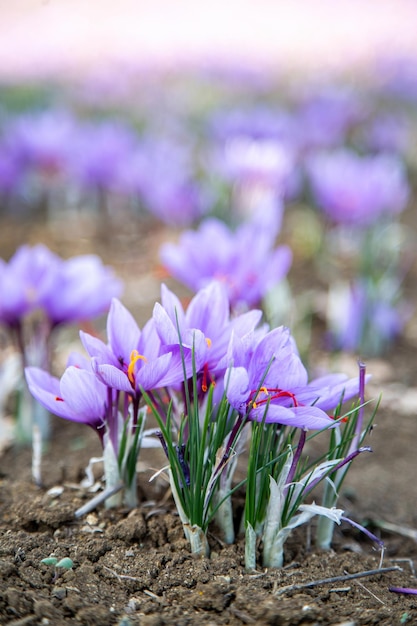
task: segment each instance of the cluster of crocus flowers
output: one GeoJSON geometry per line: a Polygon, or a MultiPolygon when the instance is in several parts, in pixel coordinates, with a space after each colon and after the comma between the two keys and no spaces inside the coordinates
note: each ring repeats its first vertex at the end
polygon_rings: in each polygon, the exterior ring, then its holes
{"type": "Polygon", "coordinates": [[[107,312],[112,298],[121,294],[123,284],[115,275],[112,268],[104,266],[96,255],[84,255],[63,259],[43,245],[39,244],[34,246],[24,245],[19,248],[8,262],[0,258],[0,321],[11,328],[17,328],[22,325],[26,316],[39,311],[46,317],[52,328],[60,324],[90,319],[107,312]]]}
{"type": "Polygon", "coordinates": [[[224,282],[232,309],[237,310],[260,305],[264,297],[279,283],[286,277],[292,262],[292,253],[288,246],[275,244],[281,226],[282,204],[275,206],[259,206],[259,213],[233,230],[222,221],[215,218],[206,218],[197,230],[188,230],[182,233],[178,244],[167,243],[162,246],[160,256],[164,266],[172,276],[194,291],[199,290],[213,280],[224,282]]]}
{"type": "Polygon", "coordinates": [[[50,216],[66,207],[81,209],[87,204],[107,218],[116,208],[136,205],[167,224],[189,225],[207,211],[207,203],[195,173],[191,135],[184,140],[171,139],[154,134],[140,135],[133,126],[123,119],[81,119],[68,110],[51,107],[41,112],[30,111],[26,113],[9,117],[1,130],[0,149],[0,194],[5,206],[46,210],[50,216]]]}
{"type": "Polygon", "coordinates": [[[314,198],[318,205],[333,223],[363,227],[374,224],[379,218],[403,212],[409,198],[409,188],[403,163],[398,157],[392,154],[382,153],[375,155],[362,156],[346,148],[330,152],[313,154],[307,161],[307,170],[314,198]]]}
{"type": "MultiPolygon", "coordinates": [[[[0,259],[0,322],[9,333],[21,358],[23,366],[39,366],[49,372],[51,368],[51,337],[59,326],[76,322],[90,320],[108,311],[112,297],[120,295],[122,288],[122,283],[115,275],[112,268],[104,266],[99,258],[94,255],[75,256],[65,260],[49,250],[46,246],[40,244],[32,247],[27,245],[21,246],[8,262],[0,259]]],[[[39,410],[39,406],[28,406],[23,402],[24,408],[17,417],[17,436],[24,440],[30,440],[36,432],[41,439],[49,436],[49,423],[48,414],[39,410]]],[[[34,476],[39,483],[39,468],[34,468],[34,476]]],[[[24,385],[21,385],[23,398],[26,397],[24,385]]]]}
{"type": "MultiPolygon", "coordinates": [[[[358,394],[358,381],[337,373],[310,381],[289,330],[283,327],[272,329],[261,323],[261,311],[250,310],[239,315],[231,315],[229,297],[224,284],[215,281],[198,291],[185,310],[175,294],[163,285],[161,303],[156,303],[151,319],[140,329],[130,312],[117,299],[113,299],[107,322],[107,343],[82,331],[81,340],[90,358],[72,355],[68,367],[60,380],[37,368],[27,368],[26,374],[31,392],[40,403],[58,416],[88,425],[96,431],[103,446],[107,487],[124,484],[126,503],[133,505],[136,486],[135,466],[141,443],[161,443],[169,462],[168,472],[173,495],[185,532],[194,552],[208,552],[207,529],[213,517],[223,528],[226,541],[233,541],[234,535],[231,525],[231,494],[233,474],[237,459],[250,433],[269,433],[269,450],[263,450],[268,462],[259,466],[253,461],[261,456],[253,451],[248,464],[248,481],[253,483],[258,473],[265,470],[276,483],[278,466],[286,468],[284,485],[292,500],[295,513],[303,506],[303,489],[297,488],[297,499],[291,486],[298,478],[297,467],[307,432],[341,428],[331,411],[344,401],[358,394]],[[157,423],[157,431],[144,432],[146,409],[150,410],[157,423]],[[282,457],[290,455],[290,464],[282,463],[282,457]],[[300,432],[300,444],[291,445],[300,432]]],[[[343,463],[343,459],[333,459],[327,465],[322,463],[304,479],[305,493],[339,464],[343,463]]],[[[263,503],[256,518],[246,524],[261,536],[268,525],[266,507],[273,491],[266,486],[263,503]]],[[[340,515],[321,507],[317,507],[300,517],[299,522],[316,514],[326,514],[340,522],[340,515]]],[[[284,519],[287,535],[291,520],[284,519]]]]}

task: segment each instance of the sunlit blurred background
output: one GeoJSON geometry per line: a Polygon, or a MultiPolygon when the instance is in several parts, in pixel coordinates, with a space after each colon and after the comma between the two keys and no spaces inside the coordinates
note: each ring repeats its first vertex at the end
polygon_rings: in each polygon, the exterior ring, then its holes
{"type": "MultiPolygon", "coordinates": [[[[292,248],[293,260],[288,287],[266,303],[272,321],[297,325],[308,307],[331,327],[341,325],[339,311],[353,306],[339,280],[353,280],[352,250],[346,250],[346,236],[331,230],[345,209],[328,199],[349,196],[356,177],[391,181],[390,189],[364,190],[373,200],[349,197],[356,211],[401,214],[403,223],[412,224],[413,181],[416,164],[415,134],[417,99],[417,4],[412,0],[278,0],[210,2],[129,0],[90,2],[79,0],[16,0],[0,4],[0,257],[8,261],[21,243],[43,243],[64,257],[93,251],[115,267],[126,283],[126,302],[150,312],[162,279],[179,280],[165,255],[161,261],[160,248],[166,241],[177,242],[185,228],[197,228],[208,217],[218,217],[233,229],[247,219],[259,220],[267,204],[276,203],[276,239],[292,248]],[[317,297],[305,297],[311,258],[315,260],[317,297]],[[322,188],[326,179],[340,180],[332,190],[322,188]],[[294,307],[290,292],[300,297],[294,307]],[[330,155],[331,166],[323,158],[323,151],[330,155]],[[320,296],[332,283],[330,295],[320,296]],[[334,153],[349,150],[347,156],[334,153]]],[[[408,309],[393,317],[390,299],[381,321],[396,337],[412,317],[408,309]]],[[[405,249],[408,267],[412,266],[409,235],[395,228],[385,246],[391,250],[405,249]]],[[[401,262],[400,276],[388,284],[397,304],[398,286],[406,272],[401,262]]],[[[299,340],[309,346],[310,334],[300,331],[299,340]]],[[[192,291],[191,281],[181,280],[192,291]]],[[[350,286],[361,293],[364,286],[350,286]]]]}
{"type": "Polygon", "coordinates": [[[173,69],[199,67],[207,63],[278,72],[306,71],[365,70],[376,71],[374,64],[384,57],[416,55],[417,49],[416,25],[417,7],[413,0],[263,0],[255,3],[248,0],[197,2],[190,0],[166,1],[127,0],[92,2],[77,0],[15,0],[1,3],[0,73],[4,77],[15,79],[52,77],[62,79],[86,77],[92,72],[103,72],[124,67],[131,72],[141,67],[150,70],[161,65],[173,69]]]}

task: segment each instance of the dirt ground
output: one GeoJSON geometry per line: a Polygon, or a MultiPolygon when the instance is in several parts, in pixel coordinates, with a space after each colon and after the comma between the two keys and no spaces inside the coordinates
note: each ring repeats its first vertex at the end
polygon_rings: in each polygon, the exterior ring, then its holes
{"type": "MultiPolygon", "coordinates": [[[[31,453],[28,448],[10,447],[0,456],[0,624],[19,626],[45,625],[130,626],[253,624],[282,626],[309,625],[333,626],[417,624],[417,597],[390,592],[388,587],[417,587],[414,569],[417,552],[417,496],[415,439],[417,414],[417,323],[412,320],[405,336],[384,359],[368,361],[368,371],[374,376],[366,392],[369,398],[383,397],[370,440],[374,454],[361,456],[350,470],[339,505],[354,519],[367,526],[385,540],[385,555],[379,572],[381,555],[364,535],[344,525],[337,529],[333,549],[326,553],[309,544],[309,528],[303,527],[286,544],[284,569],[245,572],[243,540],[232,546],[224,545],[214,527],[210,532],[211,558],[192,558],[164,478],[150,484],[149,477],[164,463],[158,452],[144,451],[139,464],[139,507],[134,510],[105,510],[102,506],[82,519],[75,519],[74,511],[93,496],[79,485],[90,457],[101,454],[97,436],[84,427],[55,418],[52,438],[42,462],[43,488],[36,487],[31,480],[31,453]],[[56,572],[40,560],[50,556],[71,558],[74,564],[72,570],[56,572]],[[348,577],[363,572],[364,577],[348,577]]],[[[123,300],[139,320],[146,318],[158,296],[160,277],[156,270],[157,248],[167,233],[144,224],[133,225],[104,243],[84,226],[55,224],[48,229],[21,221],[1,226],[1,250],[4,257],[10,256],[16,243],[43,241],[63,256],[95,250],[106,263],[112,263],[127,285],[123,300]]],[[[289,279],[302,282],[305,268],[296,264],[289,279]]],[[[355,358],[345,359],[337,364],[339,370],[355,370],[355,358]]],[[[313,362],[324,362],[324,355],[317,346],[313,362]]],[[[414,281],[411,275],[408,289],[412,297],[414,281]]]]}

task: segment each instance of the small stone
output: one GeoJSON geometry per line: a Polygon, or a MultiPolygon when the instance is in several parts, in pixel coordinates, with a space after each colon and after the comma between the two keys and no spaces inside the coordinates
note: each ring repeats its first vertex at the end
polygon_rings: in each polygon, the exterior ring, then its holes
{"type": "Polygon", "coordinates": [[[97,525],[99,520],[97,515],[93,513],[91,513],[86,516],[86,523],[92,526],[96,526],[97,525]]]}
{"type": "Polygon", "coordinates": [[[60,600],[61,600],[66,597],[67,593],[67,592],[66,588],[62,587],[54,587],[51,594],[52,596],[60,600]]]}

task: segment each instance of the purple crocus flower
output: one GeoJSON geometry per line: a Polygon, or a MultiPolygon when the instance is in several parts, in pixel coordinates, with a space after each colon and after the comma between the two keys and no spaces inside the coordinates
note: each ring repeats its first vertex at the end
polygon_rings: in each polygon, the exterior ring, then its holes
{"type": "Polygon", "coordinates": [[[300,137],[297,120],[287,112],[279,108],[270,108],[260,106],[246,109],[240,108],[224,111],[220,111],[213,115],[210,125],[210,131],[212,136],[216,139],[224,142],[237,137],[244,137],[255,140],[275,140],[289,146],[294,146],[298,144],[300,137]]]}
{"type": "Polygon", "coordinates": [[[40,296],[39,303],[45,310],[53,325],[65,322],[71,322],[82,319],[90,319],[106,312],[109,308],[112,297],[120,296],[122,289],[122,283],[114,274],[112,268],[103,265],[99,257],[95,255],[81,255],[65,260],[59,259],[51,269],[48,282],[40,296]]]}
{"type": "Polygon", "coordinates": [[[81,368],[71,365],[65,372],[60,380],[41,369],[34,367],[25,368],[26,379],[31,393],[48,411],[64,419],[88,425],[96,431],[102,443],[105,432],[105,425],[111,411],[108,405],[108,388],[100,382],[91,370],[81,368]]]}
{"type": "MultiPolygon", "coordinates": [[[[41,305],[41,296],[48,288],[51,276],[61,264],[61,259],[44,246],[40,244],[33,247],[26,245],[21,246],[15,253],[8,262],[0,259],[0,321],[12,326],[16,326],[21,323],[23,317],[41,305]]],[[[60,293],[56,292],[56,297],[60,297],[60,293]]]]}
{"type": "Polygon", "coordinates": [[[305,429],[322,429],[334,425],[332,418],[327,415],[326,411],[334,409],[342,398],[348,399],[358,393],[358,379],[349,380],[343,375],[330,375],[308,382],[307,372],[300,359],[294,342],[287,328],[279,327],[266,334],[249,350],[238,338],[234,337],[229,348],[229,357],[233,363],[225,373],[224,382],[228,401],[239,413],[242,418],[270,423],[277,423],[305,429]]]}
{"type": "Polygon", "coordinates": [[[208,206],[207,195],[200,184],[196,181],[193,163],[192,148],[185,139],[181,143],[173,140],[166,140],[145,138],[142,142],[137,153],[133,155],[129,173],[129,161],[127,161],[128,172],[123,175],[129,184],[137,187],[141,201],[147,210],[153,215],[165,223],[174,226],[189,226],[207,212],[208,206]]]}
{"type": "Polygon", "coordinates": [[[391,54],[388,58],[383,58],[376,69],[375,75],[379,75],[381,83],[379,87],[381,95],[385,98],[390,98],[396,102],[400,101],[414,106],[417,101],[417,65],[413,56],[397,57],[392,58],[391,54]]]}
{"type": "Polygon", "coordinates": [[[300,180],[295,164],[299,150],[299,141],[298,132],[294,119],[286,112],[280,109],[271,109],[259,107],[247,110],[239,109],[216,114],[211,123],[211,133],[214,144],[209,158],[211,170],[217,175],[229,182],[247,187],[260,186],[273,191],[286,198],[293,197],[298,193],[300,180]]]}
{"type": "Polygon", "coordinates": [[[347,135],[354,125],[363,120],[367,112],[368,106],[362,97],[352,89],[346,86],[329,84],[311,86],[301,95],[299,104],[296,113],[297,123],[302,130],[301,135],[304,149],[335,147],[344,143],[347,135]]]}
{"type": "Polygon", "coordinates": [[[313,196],[317,204],[331,220],[337,223],[357,225],[370,225],[383,215],[401,212],[406,206],[410,193],[403,164],[396,156],[387,154],[380,154],[376,156],[360,156],[349,150],[341,150],[331,153],[318,153],[310,158],[307,163],[307,171],[313,196]]]}
{"type": "Polygon", "coordinates": [[[17,117],[10,125],[5,136],[5,143],[11,157],[23,166],[35,168],[47,174],[54,174],[62,171],[66,168],[67,160],[74,136],[75,122],[67,111],[51,109],[38,114],[31,113],[17,117]]]}
{"type": "MultiPolygon", "coordinates": [[[[92,358],[92,365],[93,369],[102,382],[110,387],[136,395],[140,397],[142,389],[149,391],[154,388],[175,385],[183,381],[183,369],[179,347],[175,352],[163,349],[152,319],[140,330],[130,313],[117,299],[113,298],[108,317],[107,324],[108,344],[84,332],[80,333],[81,339],[86,350],[92,358]]],[[[185,356],[189,371],[192,371],[191,349],[185,356]]]]}
{"type": "Polygon", "coordinates": [[[298,170],[295,166],[295,154],[293,148],[281,142],[269,139],[256,140],[246,137],[239,136],[228,140],[220,147],[214,149],[210,165],[210,169],[215,172],[220,179],[225,179],[229,184],[241,186],[242,191],[246,190],[249,195],[251,190],[265,190],[286,198],[295,196],[299,187],[299,181],[298,170]]]}
{"type": "Polygon", "coordinates": [[[123,167],[124,163],[136,149],[137,141],[135,134],[129,127],[119,122],[107,122],[86,124],[79,128],[77,135],[73,140],[69,163],[69,171],[79,183],[81,187],[96,189],[111,189],[117,184],[119,170],[123,167]]]}
{"type": "Polygon", "coordinates": [[[360,146],[375,152],[389,152],[403,155],[407,150],[410,144],[411,133],[410,122],[406,115],[398,112],[383,112],[375,115],[360,128],[358,134],[358,141],[360,146]]]}
{"type": "Polygon", "coordinates": [[[351,284],[343,284],[331,290],[329,299],[328,316],[332,348],[355,352],[360,350],[365,354],[371,355],[378,354],[397,337],[401,334],[410,314],[407,305],[399,300],[400,284],[390,280],[375,284],[364,279],[357,279],[351,284]]]}
{"type": "Polygon", "coordinates": [[[23,177],[23,168],[17,156],[11,155],[5,146],[0,145],[0,193],[6,195],[16,191],[16,189],[19,185],[23,177]]]}
{"type": "Polygon", "coordinates": [[[241,338],[254,330],[260,320],[262,313],[256,310],[251,311],[230,320],[230,307],[226,289],[222,283],[212,282],[206,287],[202,289],[194,296],[185,312],[179,300],[164,284],[161,288],[161,298],[162,304],[156,303],[153,314],[157,331],[163,344],[169,349],[181,344],[193,349],[196,372],[200,375],[202,392],[206,392],[210,382],[214,382],[216,377],[224,373],[226,366],[225,356],[232,332],[241,338]]]}
{"type": "Polygon", "coordinates": [[[205,220],[197,231],[187,231],[182,234],[178,245],[167,243],[161,249],[160,256],[164,265],[175,278],[196,292],[213,280],[217,280],[225,284],[232,309],[248,306],[257,305],[271,288],[279,282],[288,272],[292,258],[290,249],[286,246],[274,247],[279,217],[274,218],[273,211],[266,211],[261,218],[257,217],[243,224],[234,232],[219,220],[213,218],[205,220]]]}
{"type": "Polygon", "coordinates": [[[43,309],[52,326],[65,322],[71,322],[81,319],[90,319],[107,311],[112,297],[120,294],[122,287],[121,281],[115,277],[112,269],[102,265],[101,260],[95,255],[78,256],[64,260],[41,244],[32,247],[25,245],[19,248],[8,263],[0,258],[0,320],[12,326],[16,326],[24,316],[37,308],[43,309]]]}

